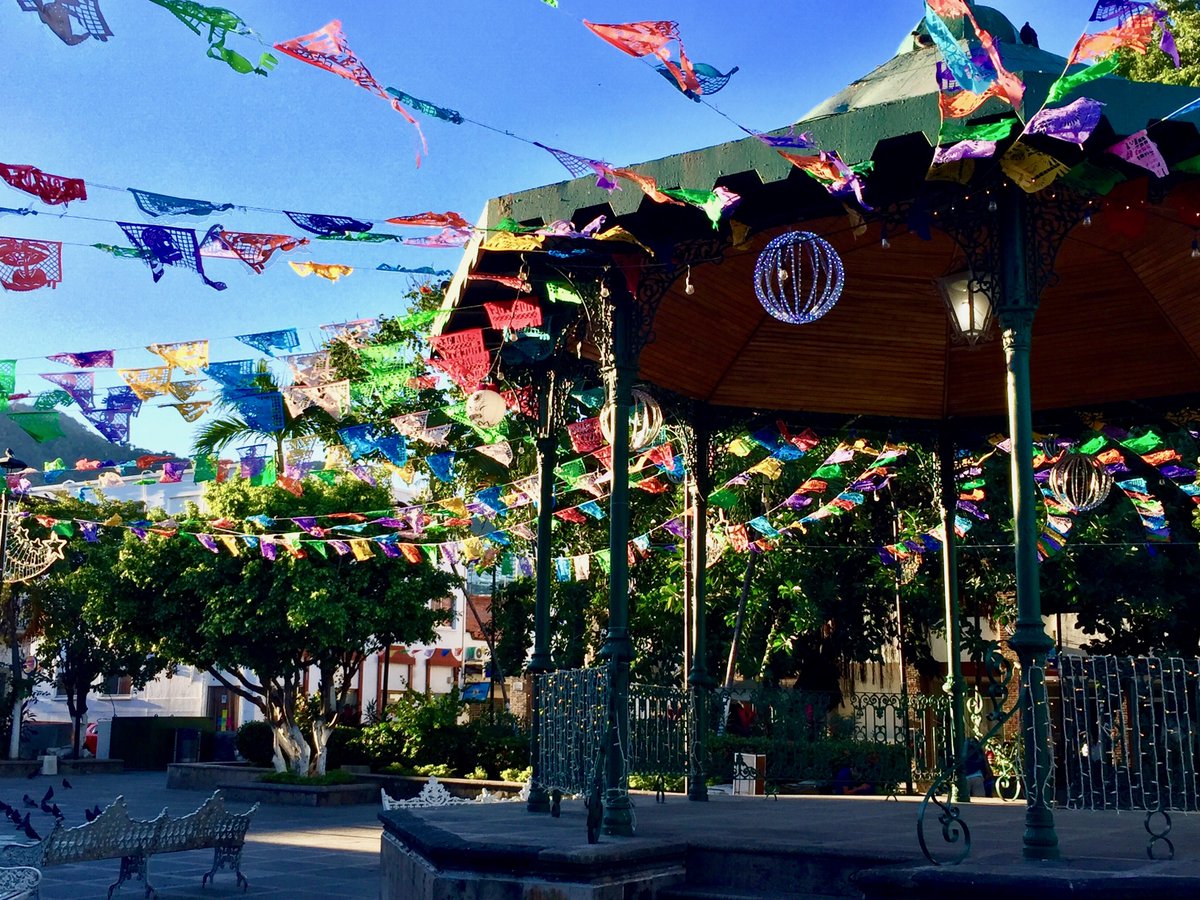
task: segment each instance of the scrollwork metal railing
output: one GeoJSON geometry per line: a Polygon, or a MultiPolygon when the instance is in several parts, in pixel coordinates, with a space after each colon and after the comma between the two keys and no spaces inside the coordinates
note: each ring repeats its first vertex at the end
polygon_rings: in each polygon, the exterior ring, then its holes
{"type": "Polygon", "coordinates": [[[633,684],[631,688],[629,711],[629,772],[633,774],[650,777],[653,781],[661,801],[666,781],[686,775],[688,770],[689,737],[691,725],[691,692],[681,688],[633,684]]]}
{"type": "MultiPolygon", "coordinates": [[[[965,781],[964,759],[948,756],[943,767],[934,779],[920,804],[917,821],[918,842],[925,857],[934,865],[952,865],[962,862],[971,852],[971,835],[958,801],[958,791],[965,781]],[[952,852],[944,855],[935,852],[927,840],[926,830],[927,818],[934,809],[942,841],[952,852]]],[[[1013,663],[1001,655],[998,645],[992,644],[987,651],[983,660],[988,676],[986,682],[987,730],[978,737],[978,753],[984,753],[989,741],[1003,736],[1006,724],[1026,703],[1035,709],[1046,704],[1044,671],[1038,666],[1028,666],[1024,672],[1016,700],[1010,707],[1006,707],[1014,671],[1013,663]]],[[[1052,774],[1053,765],[1046,769],[1052,774]]]]}

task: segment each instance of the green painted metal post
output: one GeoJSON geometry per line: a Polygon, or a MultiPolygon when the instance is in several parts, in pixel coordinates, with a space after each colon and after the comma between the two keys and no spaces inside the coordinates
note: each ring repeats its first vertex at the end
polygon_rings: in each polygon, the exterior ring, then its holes
{"type": "Polygon", "coordinates": [[[951,784],[951,801],[970,802],[963,765],[966,757],[965,724],[965,683],[962,672],[959,585],[957,562],[957,537],[955,531],[958,493],[954,475],[954,444],[948,429],[943,428],[939,436],[938,449],[940,484],[940,510],[942,526],[944,530],[943,565],[947,666],[947,676],[943,688],[951,697],[951,715],[950,752],[955,764],[955,776],[951,784]]]}
{"type": "Polygon", "coordinates": [[[632,382],[636,376],[636,348],[632,346],[632,305],[637,301],[622,285],[609,287],[621,293],[604,298],[609,314],[611,358],[605,361],[608,403],[612,411],[612,485],[610,497],[610,526],[609,619],[607,635],[600,655],[608,661],[610,676],[609,732],[612,738],[606,753],[605,795],[602,827],[605,834],[633,835],[633,814],[627,787],[626,750],[628,746],[630,671],[633,649],[629,634],[629,581],[627,547],[629,536],[629,449],[632,382]]]}
{"type": "Polygon", "coordinates": [[[531,676],[531,725],[530,746],[532,773],[532,783],[527,803],[528,812],[550,812],[550,799],[542,780],[540,753],[541,725],[541,696],[539,676],[553,670],[550,646],[551,541],[555,470],[557,459],[557,436],[553,434],[551,408],[555,398],[547,396],[542,398],[542,432],[536,440],[538,458],[539,490],[537,545],[535,564],[536,587],[534,617],[534,648],[526,669],[531,676]]]}
{"type": "Polygon", "coordinates": [[[708,424],[702,420],[703,413],[698,411],[693,420],[693,472],[690,481],[692,518],[690,536],[692,547],[691,561],[693,568],[691,582],[692,665],[688,678],[691,697],[691,710],[689,736],[688,798],[693,801],[708,801],[708,796],[705,778],[706,738],[708,723],[709,679],[706,662],[707,497],[711,486],[709,467],[711,437],[708,424]]]}
{"type": "MultiPolygon", "coordinates": [[[[1037,492],[1034,478],[1030,360],[1032,329],[1039,298],[1030,288],[1029,267],[1031,262],[1026,229],[1026,198],[1019,189],[1009,188],[1001,204],[1002,298],[998,305],[1007,370],[1007,401],[1011,450],[1010,454],[1018,615],[1016,630],[1009,643],[1019,656],[1024,681],[1031,665],[1044,666],[1046,655],[1053,644],[1044,627],[1041,608],[1037,546],[1037,492]]],[[[1043,698],[1023,690],[1021,697],[1027,806],[1023,853],[1027,859],[1059,859],[1058,839],[1046,792],[1054,764],[1050,746],[1048,707],[1043,698]]]]}

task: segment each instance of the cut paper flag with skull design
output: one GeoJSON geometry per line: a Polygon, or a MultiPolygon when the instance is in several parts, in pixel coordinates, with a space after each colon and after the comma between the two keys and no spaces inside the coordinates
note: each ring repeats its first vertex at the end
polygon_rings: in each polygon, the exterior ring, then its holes
{"type": "Polygon", "coordinates": [[[117,222],[137,250],[141,251],[156,283],[162,278],[166,266],[188,269],[195,272],[208,286],[220,291],[227,289],[224,283],[211,280],[205,274],[199,248],[201,243],[193,229],[134,223],[117,222]]]}
{"type": "Polygon", "coordinates": [[[58,242],[9,237],[0,237],[0,286],[9,291],[26,292],[46,287],[55,288],[62,281],[61,252],[62,245],[58,242]]]}

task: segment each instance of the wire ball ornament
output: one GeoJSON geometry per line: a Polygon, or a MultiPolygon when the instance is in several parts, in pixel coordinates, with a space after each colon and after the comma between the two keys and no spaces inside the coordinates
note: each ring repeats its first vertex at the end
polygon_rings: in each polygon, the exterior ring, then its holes
{"type": "MultiPolygon", "coordinates": [[[[632,403],[630,412],[629,445],[631,450],[637,450],[650,445],[656,440],[664,425],[662,410],[657,401],[644,390],[634,388],[631,392],[632,403]]],[[[600,417],[601,434],[610,445],[613,437],[613,408],[606,405],[600,417]]]]}
{"type": "Polygon", "coordinates": [[[1073,512],[1078,513],[1090,511],[1099,507],[1107,497],[1114,481],[1093,457],[1068,450],[1051,467],[1047,486],[1054,499],[1073,512]]]}
{"type": "Polygon", "coordinates": [[[835,249],[825,240],[812,232],[794,231],[775,237],[759,255],[754,272],[755,293],[761,305],[773,317],[789,324],[807,324],[815,321],[830,311],[840,298],[844,281],[844,266],[835,249]]]}

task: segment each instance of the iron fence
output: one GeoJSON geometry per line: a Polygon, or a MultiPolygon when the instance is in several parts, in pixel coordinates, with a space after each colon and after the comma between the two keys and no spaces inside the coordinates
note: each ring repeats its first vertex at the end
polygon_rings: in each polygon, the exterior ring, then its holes
{"type": "Polygon", "coordinates": [[[688,757],[688,742],[691,720],[691,692],[681,688],[635,684],[631,686],[629,712],[629,773],[661,779],[682,776],[687,773],[688,757]]]}
{"type": "MultiPolygon", "coordinates": [[[[734,753],[746,752],[766,755],[766,781],[773,786],[803,781],[829,783],[838,764],[849,760],[888,788],[911,781],[930,781],[946,758],[950,710],[948,696],[860,692],[841,704],[838,694],[781,689],[737,687],[712,691],[703,716],[708,757],[702,761],[705,775],[731,779],[734,753]]],[[[541,676],[540,760],[545,789],[584,794],[593,784],[594,766],[603,746],[608,698],[607,670],[600,668],[559,672],[541,676]]],[[[679,687],[632,684],[630,694],[628,732],[628,774],[652,778],[656,784],[687,775],[696,707],[694,693],[679,687]]]]}

